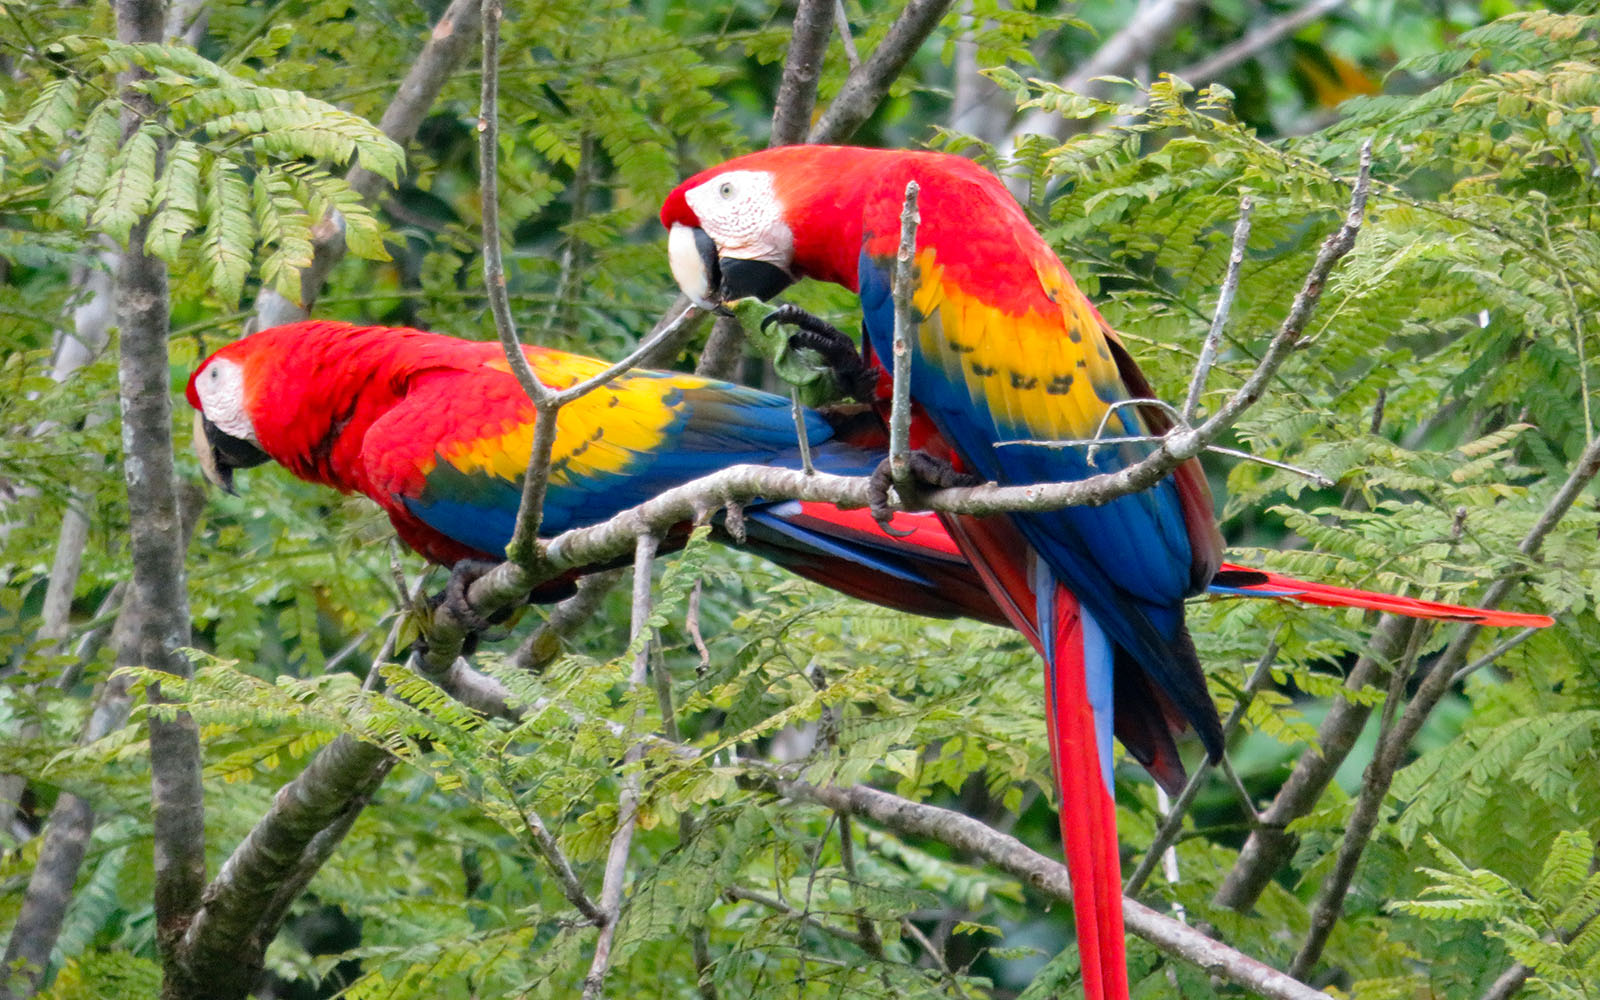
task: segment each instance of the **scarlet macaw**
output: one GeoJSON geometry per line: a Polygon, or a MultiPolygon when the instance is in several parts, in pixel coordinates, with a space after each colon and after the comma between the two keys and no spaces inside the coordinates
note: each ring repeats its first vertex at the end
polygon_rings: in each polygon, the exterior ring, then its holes
{"type": "MultiPolygon", "coordinates": [[[[194,443],[209,478],[231,492],[233,470],[275,460],[301,479],[367,495],[385,510],[403,543],[438,564],[502,559],[513,529],[533,432],[534,410],[511,372],[499,345],[404,329],[309,320],[266,330],[227,345],[201,362],[189,380],[186,396],[196,412],[194,443]]],[[[561,409],[542,524],[546,534],[597,523],[672,487],[740,462],[800,466],[798,444],[789,399],[689,374],[634,370],[561,409]]],[[[902,518],[903,538],[889,535],[829,505],[790,501],[747,506],[746,547],[786,568],[844,593],[919,614],[1005,622],[966,563],[937,522],[902,518]]],[[[808,411],[805,420],[814,460],[822,470],[856,476],[870,471],[880,456],[847,444],[824,415],[808,411]]],[[[528,346],[529,363],[545,384],[562,388],[605,369],[605,361],[528,346]]],[[[576,572],[542,586],[533,598],[552,600],[569,591],[576,572]]]]}
{"type": "MultiPolygon", "coordinates": [[[[1093,469],[1080,447],[1046,448],[1026,442],[1145,437],[1168,430],[1171,419],[1154,407],[1120,404],[1154,395],[1127,351],[998,179],[968,160],[947,154],[796,145],[744,155],[690,177],[669,194],[661,211],[673,274],[686,295],[707,308],[750,296],[769,298],[803,277],[836,283],[860,294],[868,351],[879,360],[892,356],[893,316],[891,281],[907,182],[921,187],[912,298],[918,329],[910,335],[913,444],[957,473],[1010,485],[1073,480],[1135,464],[1152,446],[1133,442],[1104,446],[1093,469]]],[[[1184,622],[1184,599],[1217,583],[1222,549],[1205,475],[1192,459],[1155,487],[1104,505],[990,518],[948,517],[944,520],[1010,620],[1032,639],[1046,661],[1047,722],[1060,799],[1060,822],[1071,877],[1085,991],[1089,1000],[1127,997],[1111,753],[1111,730],[1164,787],[1175,791],[1184,778],[1172,732],[1188,723],[1214,760],[1222,755],[1222,728],[1184,622]]],[[[888,379],[879,362],[878,397],[888,379]]]]}

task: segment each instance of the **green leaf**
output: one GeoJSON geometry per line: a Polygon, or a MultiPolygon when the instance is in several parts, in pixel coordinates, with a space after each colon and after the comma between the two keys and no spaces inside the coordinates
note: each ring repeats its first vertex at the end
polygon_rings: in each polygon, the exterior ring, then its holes
{"type": "Polygon", "coordinates": [[[198,228],[200,221],[199,211],[201,156],[200,148],[193,142],[181,140],[168,150],[165,165],[154,193],[157,209],[146,239],[145,248],[147,252],[171,265],[177,264],[183,239],[198,228]]]}
{"type": "Polygon", "coordinates": [[[156,194],[157,127],[147,122],[124,143],[112,164],[103,195],[90,220],[91,224],[107,234],[119,244],[126,246],[130,230],[149,209],[156,194]]]}
{"type": "Polygon", "coordinates": [[[211,286],[227,304],[236,303],[242,291],[244,282],[250,271],[255,234],[253,224],[250,188],[226,160],[219,157],[213,159],[208,174],[205,195],[205,227],[201,252],[201,262],[211,286]]]}

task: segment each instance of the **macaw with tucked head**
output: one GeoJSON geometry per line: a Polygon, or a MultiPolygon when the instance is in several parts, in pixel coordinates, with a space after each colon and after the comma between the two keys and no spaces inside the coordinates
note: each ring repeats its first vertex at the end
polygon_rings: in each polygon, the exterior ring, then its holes
{"type": "MultiPolygon", "coordinates": [[[[432,561],[450,567],[464,560],[502,560],[515,523],[536,415],[497,343],[476,342],[417,330],[310,320],[266,330],[225,346],[202,361],[189,380],[186,397],[196,411],[194,443],[209,479],[232,491],[234,470],[274,460],[301,479],[368,496],[384,509],[403,543],[432,561]]],[[[665,490],[737,463],[800,466],[798,439],[789,399],[688,374],[635,369],[561,409],[542,524],[545,534],[596,524],[665,490]]],[[[743,545],[788,569],[845,593],[918,614],[1005,621],[942,528],[930,519],[904,519],[895,526],[908,536],[886,535],[869,519],[826,505],[788,501],[748,505],[743,545]]],[[[821,470],[855,476],[870,471],[880,455],[847,443],[824,415],[809,411],[804,418],[814,461],[821,470]]],[[[559,390],[605,369],[598,359],[531,346],[524,350],[537,376],[559,390]]],[[[584,568],[541,586],[533,598],[548,601],[565,595],[584,568]]]]}
{"type": "MultiPolygon", "coordinates": [[[[976,479],[1014,485],[1076,480],[1134,465],[1154,446],[1136,442],[1102,446],[1092,468],[1082,447],[1049,447],[1030,442],[1159,436],[1172,425],[1163,410],[1130,402],[1154,395],[1130,355],[998,178],[968,160],[948,154],[796,145],[744,155],[696,174],[673,190],[662,207],[672,272],[685,294],[707,309],[749,296],[768,298],[804,277],[842,285],[860,295],[869,357],[891,358],[894,321],[891,287],[907,182],[920,186],[912,298],[917,327],[911,334],[912,446],[976,479]]],[[[1047,720],[1087,998],[1122,1000],[1127,994],[1112,768],[1111,732],[1171,792],[1184,780],[1172,734],[1192,726],[1213,761],[1223,753],[1221,725],[1184,622],[1184,600],[1212,586],[1233,589],[1218,573],[1222,550],[1207,480],[1193,459],[1150,489],[1103,505],[985,518],[950,516],[944,521],[1011,622],[1031,637],[1046,662],[1047,720]]],[[[877,391],[882,400],[889,378],[879,361],[877,391]]]]}

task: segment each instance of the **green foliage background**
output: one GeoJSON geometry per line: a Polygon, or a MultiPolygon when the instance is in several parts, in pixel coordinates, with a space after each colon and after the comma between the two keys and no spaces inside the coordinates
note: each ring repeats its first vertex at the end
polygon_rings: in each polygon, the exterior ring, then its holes
{"type": "MultiPolygon", "coordinates": [[[[1234,445],[1334,477],[1329,491],[1264,465],[1211,460],[1234,558],[1308,577],[1468,603],[1498,574],[1527,570],[1512,602],[1560,620],[1458,685],[1401,771],[1318,980],[1358,997],[1476,997],[1514,960],[1535,969],[1528,995],[1589,997],[1600,975],[1593,784],[1600,780],[1596,509],[1584,497],[1533,561],[1516,550],[1595,431],[1600,89],[1596,19],[1586,13],[1360,5],[1196,93],[1171,79],[1100,102],[1040,82],[1090,51],[1117,11],[976,2],[934,37],[858,140],[967,150],[1018,177],[1029,209],[1167,398],[1180,398],[1221,282],[1240,195],[1255,199],[1254,231],[1211,402],[1239,383],[1344,206],[1359,144],[1374,141],[1376,188],[1362,240],[1329,285],[1311,340],[1237,430],[1234,445]],[[1023,140],[1007,163],[977,138],[947,130],[952,43],[969,36],[1010,98],[1098,126],[1064,143],[1023,140]],[[1328,108],[1330,81],[1351,70],[1384,90],[1328,108]]],[[[105,630],[127,561],[112,353],[58,383],[49,376],[52,349],[104,247],[154,210],[147,248],[173,266],[174,391],[198,356],[235,336],[261,287],[294,295],[314,222],[339,210],[354,253],[336,269],[317,314],[487,336],[476,207],[476,71],[457,72],[411,150],[400,151],[373,127],[440,5],[214,2],[201,49],[115,44],[103,6],[3,3],[0,88],[0,478],[6,491],[0,538],[0,771],[28,776],[33,820],[65,789],[92,799],[101,817],[55,959],[54,997],[149,995],[156,972],[149,878],[148,763],[138,724],[84,748],[76,741],[112,652],[38,639],[39,608],[62,511],[77,506],[91,522],[73,638],[105,630]],[[121,143],[115,73],[142,66],[164,115],[121,143]],[[379,206],[364,205],[341,178],[352,161],[400,184],[379,206]]],[[[943,848],[852,823],[854,872],[847,870],[835,817],[752,789],[739,758],[771,753],[788,725],[821,727],[799,760],[810,780],[868,781],[965,810],[1056,854],[1037,662],[1016,635],[971,623],[917,621],[829,596],[738,554],[696,544],[659,571],[655,625],[691,757],[653,749],[640,766],[648,794],[611,984],[617,996],[694,996],[690,929],[705,927],[722,996],[1051,996],[1076,980],[1069,912],[943,848]],[[695,650],[684,612],[696,580],[709,659],[695,650]],[[937,938],[951,971],[929,969],[908,925],[937,938]],[[863,919],[884,938],[881,958],[850,939],[863,919]]],[[[404,759],[267,954],[279,996],[575,996],[592,945],[531,847],[526,810],[544,816],[587,881],[596,884],[613,823],[624,736],[600,720],[660,719],[654,693],[625,695],[627,602],[616,594],[558,664],[534,676],[479,657],[533,711],[515,728],[478,719],[392,667],[386,675],[410,706],[360,690],[394,607],[387,525],[372,508],[263,469],[245,475],[242,497],[207,497],[191,550],[189,589],[204,667],[186,691],[207,746],[208,843],[213,871],[311,752],[341,732],[381,741],[404,759]]],[[[547,3],[513,10],[505,25],[502,172],[513,306],[531,340],[617,357],[671,300],[655,206],[684,173],[761,144],[788,33],[788,13],[750,2],[712,5],[547,3]]],[[[1273,795],[1332,697],[1385,698],[1340,688],[1373,618],[1254,602],[1198,601],[1189,619],[1224,713],[1271,638],[1280,646],[1271,686],[1251,706],[1231,759],[1256,804],[1273,795]]],[[[1210,905],[1250,819],[1224,780],[1208,783],[1178,846],[1179,882],[1157,878],[1142,893],[1274,965],[1288,964],[1339,843],[1363,760],[1359,751],[1313,813],[1297,822],[1301,851],[1246,916],[1210,905]]],[[[1137,997],[1236,993],[1131,942],[1137,997]]],[[[1132,765],[1118,772],[1123,847],[1136,856],[1160,822],[1153,785],[1132,765]]],[[[1175,69],[1248,23],[1253,12],[1218,2],[1153,67],[1175,69]]],[[[39,845],[8,826],[0,868],[0,927],[13,918],[39,845]]],[[[847,3],[857,46],[869,53],[896,9],[847,3]]],[[[807,287],[796,298],[849,322],[848,296],[807,287]]],[[[849,63],[835,37],[820,98],[836,93],[849,63]]],[[[1454,632],[1438,627],[1417,648],[1425,667],[1454,632]]]]}

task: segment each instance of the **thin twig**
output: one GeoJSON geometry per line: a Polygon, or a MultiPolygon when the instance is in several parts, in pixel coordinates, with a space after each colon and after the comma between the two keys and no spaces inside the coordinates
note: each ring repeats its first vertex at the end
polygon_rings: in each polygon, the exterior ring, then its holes
{"type": "MultiPolygon", "coordinates": [[[[1017,439],[997,442],[994,447],[1035,447],[1058,449],[1085,447],[1092,453],[1099,448],[1107,445],[1156,443],[1164,439],[1167,435],[1127,435],[1123,436],[1063,440],[1017,439]]],[[[1203,450],[1208,453],[1220,454],[1288,472],[1306,479],[1321,488],[1331,488],[1335,481],[1320,471],[1256,455],[1245,451],[1208,443],[1203,450]]],[[[1094,464],[1091,458],[1086,455],[1086,462],[1094,464]]],[[[1144,403],[1148,400],[1122,401],[1144,403]]]]}
{"type": "Polygon", "coordinates": [[[1451,679],[1451,686],[1455,686],[1477,671],[1495,662],[1501,656],[1525,642],[1539,632],[1540,628],[1528,627],[1502,641],[1469,664],[1457,670],[1451,679]]]}
{"type": "Polygon", "coordinates": [[[843,0],[834,0],[835,8],[835,19],[846,56],[847,63],[853,73],[860,68],[860,58],[848,20],[848,15],[843,0]]]}
{"type": "Polygon", "coordinates": [[[946,961],[942,953],[914,923],[909,917],[901,917],[900,922],[902,933],[916,942],[940,973],[952,995],[959,998],[965,995],[960,983],[946,961]]]}
{"type": "MultiPolygon", "coordinates": [[[[639,776],[634,766],[643,758],[645,741],[636,739],[623,753],[621,787],[618,800],[617,827],[612,838],[602,881],[600,908],[605,921],[601,926],[589,972],[584,980],[583,1000],[597,1000],[602,994],[621,909],[631,843],[636,825],[640,795],[639,776]]],[[[651,648],[649,623],[652,607],[652,572],[659,539],[653,534],[642,534],[636,539],[634,568],[632,617],[630,634],[635,653],[629,684],[630,696],[646,684],[651,648]]],[[[640,732],[644,716],[643,704],[636,707],[631,731],[640,732]]]]}
{"type": "Polygon", "coordinates": [[[700,659],[696,669],[698,674],[704,675],[710,666],[711,656],[701,631],[700,622],[700,604],[703,588],[703,578],[696,580],[688,598],[686,613],[686,628],[700,659]]]}
{"type": "MultiPolygon", "coordinates": [[[[840,815],[838,824],[840,841],[841,863],[848,877],[853,892],[859,881],[855,859],[853,836],[853,825],[848,815],[840,815]]],[[[884,958],[883,940],[876,926],[863,910],[858,908],[855,915],[856,923],[864,948],[868,954],[880,960],[884,958]]]]}
{"type": "Polygon", "coordinates": [[[808,476],[815,473],[805,418],[805,411],[802,405],[797,387],[791,387],[790,391],[791,401],[791,412],[797,434],[797,439],[803,470],[808,476]]]}
{"type": "Polygon", "coordinates": [[[912,337],[917,327],[913,304],[916,234],[920,219],[918,208],[919,185],[913,180],[906,184],[901,218],[901,228],[894,275],[893,294],[894,320],[892,350],[892,401],[889,431],[889,457],[892,480],[903,504],[911,497],[912,484],[909,451],[912,337]]]}
{"type": "Polygon", "coordinates": [[[1212,82],[1237,65],[1255,56],[1265,49],[1344,5],[1349,0],[1311,0],[1298,9],[1275,19],[1256,29],[1201,61],[1179,70],[1172,75],[1199,86],[1212,82]]]}
{"type": "Polygon", "coordinates": [[[798,923],[867,950],[867,944],[858,932],[821,921],[810,913],[799,910],[783,900],[739,886],[729,886],[722,891],[726,898],[756,903],[798,923]]]}
{"type": "MultiPolygon", "coordinates": [[[[1167,814],[1140,862],[1125,884],[1124,895],[1133,896],[1138,893],[1159,862],[1162,855],[1175,840],[1182,827],[1182,821],[1212,765],[1206,758],[1199,764],[1167,814]]],[[[1274,633],[1223,726],[1223,743],[1227,742],[1242,721],[1256,695],[1269,677],[1279,649],[1280,626],[1274,633]]]]}
{"type": "Polygon", "coordinates": [[[1226,275],[1219,293],[1211,325],[1201,350],[1182,409],[1182,417],[1185,422],[1192,422],[1211,369],[1216,359],[1222,336],[1240,280],[1244,257],[1250,234],[1253,201],[1247,193],[1240,199],[1238,220],[1234,231],[1226,275]]]}

